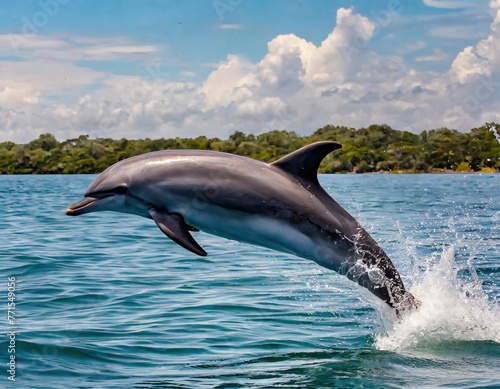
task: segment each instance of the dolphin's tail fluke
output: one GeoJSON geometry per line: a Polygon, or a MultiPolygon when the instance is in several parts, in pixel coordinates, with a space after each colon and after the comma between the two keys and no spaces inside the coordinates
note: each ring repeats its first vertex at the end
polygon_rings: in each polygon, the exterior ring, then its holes
{"type": "Polygon", "coordinates": [[[390,271],[390,277],[384,274],[377,268],[373,267],[356,277],[352,277],[350,271],[346,274],[349,278],[366,288],[372,293],[393,308],[397,316],[401,317],[408,313],[417,310],[421,303],[411,293],[406,290],[398,272],[396,277],[394,277],[395,268],[390,271]]]}
{"type": "Polygon", "coordinates": [[[421,303],[419,300],[414,297],[411,293],[407,292],[405,292],[405,294],[400,302],[395,304],[393,307],[395,311],[397,316],[401,318],[403,316],[406,314],[416,310],[420,307],[421,303]]]}
{"type": "Polygon", "coordinates": [[[353,257],[354,260],[345,264],[344,271],[347,277],[356,282],[367,289],[394,309],[397,316],[400,317],[409,312],[416,310],[420,306],[420,302],[410,293],[406,290],[400,275],[392,262],[388,256],[369,234],[360,226],[355,241],[355,245],[353,257]]]}

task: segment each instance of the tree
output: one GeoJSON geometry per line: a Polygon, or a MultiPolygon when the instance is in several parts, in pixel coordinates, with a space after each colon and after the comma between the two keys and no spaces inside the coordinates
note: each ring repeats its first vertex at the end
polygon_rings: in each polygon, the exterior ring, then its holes
{"type": "Polygon", "coordinates": [[[0,174],[98,173],[120,160],[136,155],[156,150],[186,148],[214,150],[239,154],[264,161],[271,162],[307,144],[325,140],[336,141],[342,144],[342,148],[326,156],[320,166],[319,171],[328,173],[402,170],[406,172],[423,172],[434,169],[445,169],[462,170],[469,166],[476,171],[493,168],[500,172],[500,143],[491,128],[500,133],[500,125],[495,123],[487,123],[483,126],[473,129],[468,133],[461,133],[453,129],[441,128],[425,131],[418,135],[393,129],[387,125],[374,124],[357,130],[349,127],[328,125],[307,136],[299,136],[294,132],[274,130],[256,136],[237,131],[224,140],[202,136],[196,138],[148,139],[123,139],[116,140],[109,138],[90,139],[87,134],[60,142],[51,134],[42,134],[36,139],[24,145],[7,142],[0,143],[0,174]]]}

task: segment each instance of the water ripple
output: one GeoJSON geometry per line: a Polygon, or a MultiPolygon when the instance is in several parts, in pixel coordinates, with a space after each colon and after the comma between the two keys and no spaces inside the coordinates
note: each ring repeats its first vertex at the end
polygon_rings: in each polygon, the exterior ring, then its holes
{"type": "MultiPolygon", "coordinates": [[[[3,277],[16,276],[16,354],[18,358],[16,383],[21,388],[319,388],[342,387],[379,388],[436,387],[476,388],[500,386],[498,303],[500,292],[500,203],[500,175],[449,176],[433,175],[337,175],[319,178],[337,201],[359,219],[393,259],[406,282],[425,305],[416,315],[400,322],[367,292],[342,277],[299,258],[199,233],[196,238],[209,253],[209,258],[198,258],[166,239],[150,220],[110,213],[68,219],[64,213],[66,206],[79,198],[94,176],[0,176],[0,228],[4,244],[0,246],[0,267],[3,277]]],[[[0,350],[8,350],[6,337],[0,340],[0,350]]]]}

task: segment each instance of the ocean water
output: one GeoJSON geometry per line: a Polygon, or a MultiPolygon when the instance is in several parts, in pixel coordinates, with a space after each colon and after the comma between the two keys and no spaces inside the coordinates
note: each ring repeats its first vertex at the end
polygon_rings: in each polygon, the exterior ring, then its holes
{"type": "Polygon", "coordinates": [[[395,262],[410,290],[423,302],[420,310],[398,322],[390,311],[362,288],[336,274],[304,259],[196,232],[196,238],[209,255],[201,259],[168,240],[149,219],[108,212],[69,218],[65,214],[66,206],[79,199],[95,176],[0,176],[0,251],[1,301],[0,388],[290,388],[500,388],[500,175],[322,175],[319,180],[328,192],[364,225],[395,262]],[[8,323],[8,277],[15,277],[15,322],[8,323]],[[14,330],[15,382],[9,381],[9,347],[14,330]]]}

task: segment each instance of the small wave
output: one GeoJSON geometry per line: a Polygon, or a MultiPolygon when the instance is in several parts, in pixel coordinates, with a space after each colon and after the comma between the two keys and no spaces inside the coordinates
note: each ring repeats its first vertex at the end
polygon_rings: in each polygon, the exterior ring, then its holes
{"type": "Polygon", "coordinates": [[[391,328],[386,333],[375,336],[375,345],[379,350],[397,351],[430,346],[437,346],[443,343],[469,341],[491,341],[500,344],[500,311],[495,300],[491,301],[483,290],[480,282],[473,268],[469,266],[471,277],[466,283],[458,277],[459,268],[455,264],[455,251],[454,247],[445,248],[438,263],[430,267],[414,284],[410,291],[422,302],[421,308],[397,322],[389,323],[384,318],[384,325],[391,328]]]}

